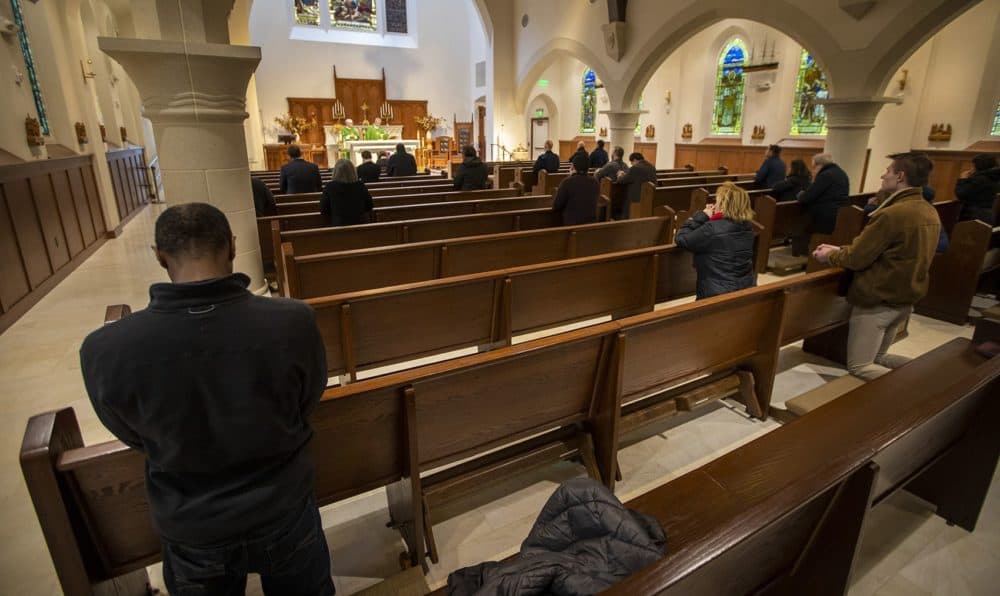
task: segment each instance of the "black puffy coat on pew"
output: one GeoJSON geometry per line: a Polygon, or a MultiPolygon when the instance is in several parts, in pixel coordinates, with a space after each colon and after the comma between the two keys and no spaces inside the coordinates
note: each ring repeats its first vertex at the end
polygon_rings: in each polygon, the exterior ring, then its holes
{"type": "Polygon", "coordinates": [[[504,562],[488,562],[454,571],[448,578],[448,596],[488,595],[493,596],[566,596],[598,593],[662,557],[667,541],[657,522],[651,517],[627,510],[607,487],[589,479],[581,478],[567,481],[549,498],[523,544],[518,555],[504,562]]]}

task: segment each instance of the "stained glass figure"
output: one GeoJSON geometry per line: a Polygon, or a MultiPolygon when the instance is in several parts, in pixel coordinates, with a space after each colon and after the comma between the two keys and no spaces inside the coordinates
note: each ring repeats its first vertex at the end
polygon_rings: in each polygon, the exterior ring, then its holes
{"type": "Polygon", "coordinates": [[[41,132],[46,135],[50,134],[49,124],[35,65],[21,9],[20,0],[11,0],[12,10],[19,40],[32,93],[38,116],[41,132]]]}
{"type": "Polygon", "coordinates": [[[827,120],[824,106],[816,102],[829,96],[828,85],[824,74],[815,60],[804,48],[801,54],[800,63],[796,85],[791,131],[791,135],[825,135],[827,131],[827,120]]]}
{"type": "MultiPolygon", "coordinates": [[[[641,114],[636,117],[635,135],[640,135],[641,121],[640,123],[641,114]]],[[[640,96],[637,106],[637,111],[642,112],[644,105],[644,98],[640,96]]]]}
{"type": "Polygon", "coordinates": [[[318,26],[320,23],[320,8],[319,4],[320,0],[293,0],[294,4],[296,24],[301,25],[318,26]]]}
{"type": "Polygon", "coordinates": [[[336,28],[371,32],[376,30],[377,22],[375,0],[330,0],[330,17],[332,26],[336,28]]]}
{"type": "Polygon", "coordinates": [[[597,89],[597,78],[595,72],[589,68],[584,73],[582,82],[581,105],[581,114],[580,133],[595,133],[597,89]]]}
{"type": "Polygon", "coordinates": [[[746,52],[744,42],[739,39],[735,39],[721,51],[717,72],[717,80],[711,128],[712,135],[741,135],[745,92],[745,76],[743,69],[745,62],[746,52]]]}
{"type": "Polygon", "coordinates": [[[991,131],[991,135],[1000,136],[1000,102],[998,102],[996,108],[995,117],[992,126],[991,131]]]}
{"type": "Polygon", "coordinates": [[[386,31],[389,33],[400,33],[404,34],[408,32],[407,15],[406,0],[386,0],[386,16],[386,31]]]}

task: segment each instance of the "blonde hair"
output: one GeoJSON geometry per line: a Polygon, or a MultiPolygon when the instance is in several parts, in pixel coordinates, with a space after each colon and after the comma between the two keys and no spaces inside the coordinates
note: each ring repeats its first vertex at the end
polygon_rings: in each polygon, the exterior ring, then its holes
{"type": "Polygon", "coordinates": [[[351,183],[359,181],[354,164],[348,159],[340,159],[335,163],[331,177],[333,181],[344,183],[351,183]]]}
{"type": "Polygon", "coordinates": [[[746,190],[732,183],[727,181],[720,186],[716,195],[716,210],[721,213],[727,218],[736,221],[750,221],[754,219],[755,214],[751,207],[749,195],[746,190]]]}

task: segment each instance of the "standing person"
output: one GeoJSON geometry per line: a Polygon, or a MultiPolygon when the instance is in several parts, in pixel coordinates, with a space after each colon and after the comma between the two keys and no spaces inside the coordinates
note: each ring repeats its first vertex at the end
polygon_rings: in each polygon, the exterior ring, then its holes
{"type": "Polygon", "coordinates": [[[255,213],[257,217],[272,216],[277,214],[275,200],[273,195],[265,182],[255,177],[251,176],[251,186],[255,208],[255,213]]]}
{"type": "Polygon", "coordinates": [[[604,140],[597,140],[597,146],[589,157],[589,167],[599,169],[605,166],[609,161],[609,157],[607,152],[604,148],[605,144],[604,140]]]}
{"type": "Polygon", "coordinates": [[[696,299],[703,299],[755,286],[756,276],[754,265],[754,236],[752,222],[755,215],[751,208],[749,196],[746,190],[726,181],[717,192],[716,203],[706,205],[705,210],[694,214],[676,234],[675,244],[694,253],[694,262],[697,274],[696,299]]]}
{"type": "Polygon", "coordinates": [[[415,158],[411,155],[407,153],[405,147],[401,142],[396,145],[396,153],[389,158],[387,166],[387,172],[389,177],[408,176],[417,175],[417,167],[415,158]]]}
{"type": "Polygon", "coordinates": [[[536,174],[543,169],[550,173],[554,173],[558,172],[560,163],[559,158],[552,150],[553,144],[551,140],[546,140],[544,144],[545,151],[538,157],[533,167],[533,172],[536,174]]]}
{"type": "Polygon", "coordinates": [[[381,168],[372,161],[372,153],[368,150],[362,150],[361,155],[363,162],[357,168],[357,175],[359,180],[367,184],[368,183],[378,182],[381,174],[381,168]]]}
{"type": "Polygon", "coordinates": [[[390,155],[388,151],[384,151],[380,153],[380,156],[376,164],[380,169],[381,172],[387,173],[388,164],[390,155]]]}
{"type": "Polygon", "coordinates": [[[784,161],[780,159],[781,147],[777,145],[770,145],[766,153],[764,161],[756,173],[754,180],[756,187],[761,189],[772,188],[777,184],[785,180],[786,168],[784,161]]]}
{"type": "Polygon", "coordinates": [[[595,178],[586,175],[591,161],[588,156],[578,154],[573,157],[572,163],[574,171],[571,175],[561,182],[557,190],[553,204],[553,210],[561,214],[562,225],[566,226],[593,223],[597,221],[596,213],[599,196],[599,184],[595,178]]]}
{"type": "Polygon", "coordinates": [[[973,168],[963,173],[961,178],[956,182],[955,195],[962,202],[959,220],[980,220],[990,225],[995,225],[993,213],[993,205],[1000,190],[1000,169],[998,165],[996,156],[988,154],[978,154],[973,159],[973,168]]]}
{"type": "MultiPolygon", "coordinates": [[[[576,150],[574,155],[581,155],[588,156],[584,141],[578,141],[576,150]]],[[[572,155],[571,160],[572,162],[572,155]]]]}
{"type": "Polygon", "coordinates": [[[790,171],[785,179],[775,184],[770,185],[771,195],[778,201],[790,201],[795,200],[799,193],[807,189],[811,182],[811,173],[803,160],[797,159],[790,162],[790,171]]]}
{"type": "Polygon", "coordinates": [[[292,159],[280,169],[280,194],[294,194],[322,191],[322,180],[318,166],[303,159],[301,149],[298,145],[290,145],[286,153],[292,159]]]}
{"type": "Polygon", "coordinates": [[[657,183],[655,167],[647,161],[641,153],[635,152],[629,155],[630,168],[626,171],[618,171],[616,184],[628,185],[627,194],[628,201],[622,204],[622,213],[616,214],[615,219],[628,219],[629,203],[640,203],[643,184],[649,182],[655,186],[657,183]]]}
{"type": "Polygon", "coordinates": [[[454,179],[453,188],[456,190],[478,190],[488,188],[488,171],[486,166],[477,156],[475,148],[471,146],[467,146],[463,148],[463,163],[459,166],[458,171],[454,179]]]}
{"type": "Polygon", "coordinates": [[[871,213],[869,223],[849,246],[839,247],[822,243],[812,254],[819,262],[841,267],[854,272],[847,298],[852,307],[848,333],[847,365],[850,374],[865,380],[872,380],[906,363],[908,358],[888,353],[898,331],[912,312],[914,304],[924,297],[928,289],[929,271],[938,241],[941,227],[936,210],[922,197],[921,187],[926,184],[932,165],[925,153],[904,153],[888,156],[891,161],[882,177],[881,191],[891,194],[871,213]]]}
{"type": "Polygon", "coordinates": [[[145,488],[152,518],[163,544],[163,575],[169,593],[243,594],[248,572],[259,573],[267,595],[334,595],[328,551],[316,502],[309,419],[327,384],[326,351],[311,308],[300,301],[256,296],[247,290],[250,278],[234,271],[235,241],[224,213],[205,203],[188,203],[167,208],[156,221],[154,254],[172,281],[151,285],[149,307],[91,333],[80,348],[81,366],[88,395],[100,420],[118,439],[145,455],[145,488]]]}
{"type": "Polygon", "coordinates": [[[369,191],[363,182],[359,180],[353,164],[348,159],[340,159],[335,164],[331,180],[324,189],[321,201],[321,212],[330,222],[330,226],[343,226],[369,223],[373,205],[373,201],[369,191]]]}
{"type": "Polygon", "coordinates": [[[600,183],[603,179],[608,178],[614,182],[617,178],[618,172],[622,171],[627,172],[628,167],[624,162],[624,151],[622,147],[614,147],[612,154],[612,159],[595,173],[596,180],[600,183]]]}
{"type": "Polygon", "coordinates": [[[830,234],[834,231],[838,208],[848,205],[849,183],[847,173],[835,163],[831,155],[826,153],[813,156],[813,164],[817,172],[813,182],[807,189],[799,193],[797,200],[807,211],[809,218],[804,227],[794,231],[792,241],[792,253],[796,256],[804,255],[808,250],[809,241],[812,233],[830,234]]]}

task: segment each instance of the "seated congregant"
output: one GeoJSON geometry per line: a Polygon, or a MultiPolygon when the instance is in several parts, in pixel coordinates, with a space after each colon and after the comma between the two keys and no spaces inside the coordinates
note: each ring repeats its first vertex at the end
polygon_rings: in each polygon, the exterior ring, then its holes
{"type": "Polygon", "coordinates": [[[797,159],[790,162],[790,169],[788,175],[781,181],[770,186],[771,192],[771,196],[777,201],[788,201],[795,200],[799,193],[807,189],[811,182],[811,173],[803,160],[797,159]]]}
{"type": "Polygon", "coordinates": [[[624,162],[624,149],[619,146],[614,148],[611,160],[609,161],[595,173],[596,180],[600,183],[603,179],[608,178],[615,181],[619,172],[628,170],[628,166],[624,162]]]}
{"type": "Polygon", "coordinates": [[[281,194],[294,194],[322,191],[322,179],[318,166],[303,159],[301,149],[298,145],[290,145],[286,153],[292,159],[280,169],[280,181],[279,186],[281,194]]]}
{"type": "Polygon", "coordinates": [[[346,159],[340,159],[334,166],[331,180],[324,189],[321,201],[321,212],[329,221],[331,226],[345,226],[369,223],[371,213],[373,209],[373,201],[370,193],[364,183],[359,179],[353,163],[346,159]]]}
{"type": "Polygon", "coordinates": [[[630,166],[627,171],[618,171],[616,184],[627,185],[627,201],[622,203],[622,212],[615,215],[616,219],[628,219],[629,204],[640,202],[643,185],[648,182],[655,186],[657,182],[655,166],[647,161],[641,153],[633,152],[629,157],[630,166]]]}
{"type": "Polygon", "coordinates": [[[372,153],[368,150],[362,150],[361,155],[363,162],[357,168],[357,173],[358,179],[365,183],[379,182],[381,170],[379,166],[372,162],[372,153]]]}
{"type": "Polygon", "coordinates": [[[978,154],[973,159],[973,168],[964,172],[961,178],[956,182],[955,195],[962,204],[959,220],[980,220],[990,225],[995,225],[993,210],[993,204],[1000,190],[1000,170],[996,156],[988,154],[978,154]]]}
{"type": "Polygon", "coordinates": [[[755,175],[754,181],[756,187],[761,189],[772,188],[777,184],[785,179],[786,169],[784,161],[780,159],[781,147],[777,145],[770,145],[766,153],[765,159],[755,175]]]}
{"type": "Polygon", "coordinates": [[[488,177],[488,171],[486,166],[479,158],[474,147],[470,146],[463,147],[463,163],[458,167],[458,171],[454,178],[453,188],[456,190],[479,190],[489,188],[488,177]]]}
{"type": "Polygon", "coordinates": [[[596,212],[599,196],[599,184],[595,178],[587,175],[590,161],[588,156],[577,154],[572,158],[573,173],[559,184],[553,203],[553,210],[561,214],[562,224],[566,226],[597,222],[596,212]]]}
{"type": "Polygon", "coordinates": [[[389,158],[387,165],[387,173],[390,177],[407,176],[417,175],[417,168],[416,161],[413,155],[407,153],[405,147],[401,142],[396,145],[396,153],[389,158]]]}
{"type": "MultiPolygon", "coordinates": [[[[576,150],[573,156],[581,154],[589,157],[586,149],[584,141],[578,141],[576,150]]],[[[571,159],[572,162],[572,156],[571,159]]]]}
{"type": "Polygon", "coordinates": [[[607,164],[609,160],[608,153],[604,148],[605,144],[604,140],[598,140],[596,147],[589,157],[589,167],[597,169],[601,168],[607,164]]]}
{"type": "Polygon", "coordinates": [[[818,154],[812,158],[816,174],[813,182],[807,189],[799,193],[797,199],[807,212],[810,219],[801,228],[794,230],[792,240],[792,253],[796,256],[804,255],[808,249],[810,237],[812,233],[831,234],[835,228],[838,209],[848,204],[849,188],[849,180],[845,171],[836,164],[830,154],[818,154]]]}
{"type": "Polygon", "coordinates": [[[677,245],[694,253],[694,261],[697,274],[696,296],[698,300],[756,286],[753,249],[754,241],[752,221],[754,217],[747,191],[727,181],[718,189],[716,203],[707,205],[705,210],[694,214],[676,234],[675,241],[677,245]]]}
{"type": "Polygon", "coordinates": [[[546,140],[544,144],[545,151],[538,157],[533,167],[533,172],[536,174],[543,169],[551,173],[558,172],[560,161],[558,156],[552,151],[553,145],[552,140],[546,140]]]}
{"type": "Polygon", "coordinates": [[[277,214],[275,200],[272,193],[265,182],[255,177],[251,176],[251,186],[255,209],[255,213],[257,217],[272,216],[277,214]]]}
{"type": "Polygon", "coordinates": [[[387,172],[388,165],[390,154],[388,151],[384,151],[379,154],[379,158],[375,164],[380,168],[381,171],[387,172]]]}
{"type": "Polygon", "coordinates": [[[163,577],[170,594],[243,594],[249,573],[260,574],[265,594],[334,594],[328,549],[316,504],[309,418],[328,382],[325,349],[311,308],[300,301],[256,296],[247,289],[251,278],[233,271],[236,243],[226,217],[218,208],[204,203],[188,203],[167,208],[156,221],[154,254],[171,281],[150,286],[150,306],[89,334],[79,352],[84,383],[97,416],[116,437],[145,456],[145,490],[154,526],[162,541],[163,577]]]}

